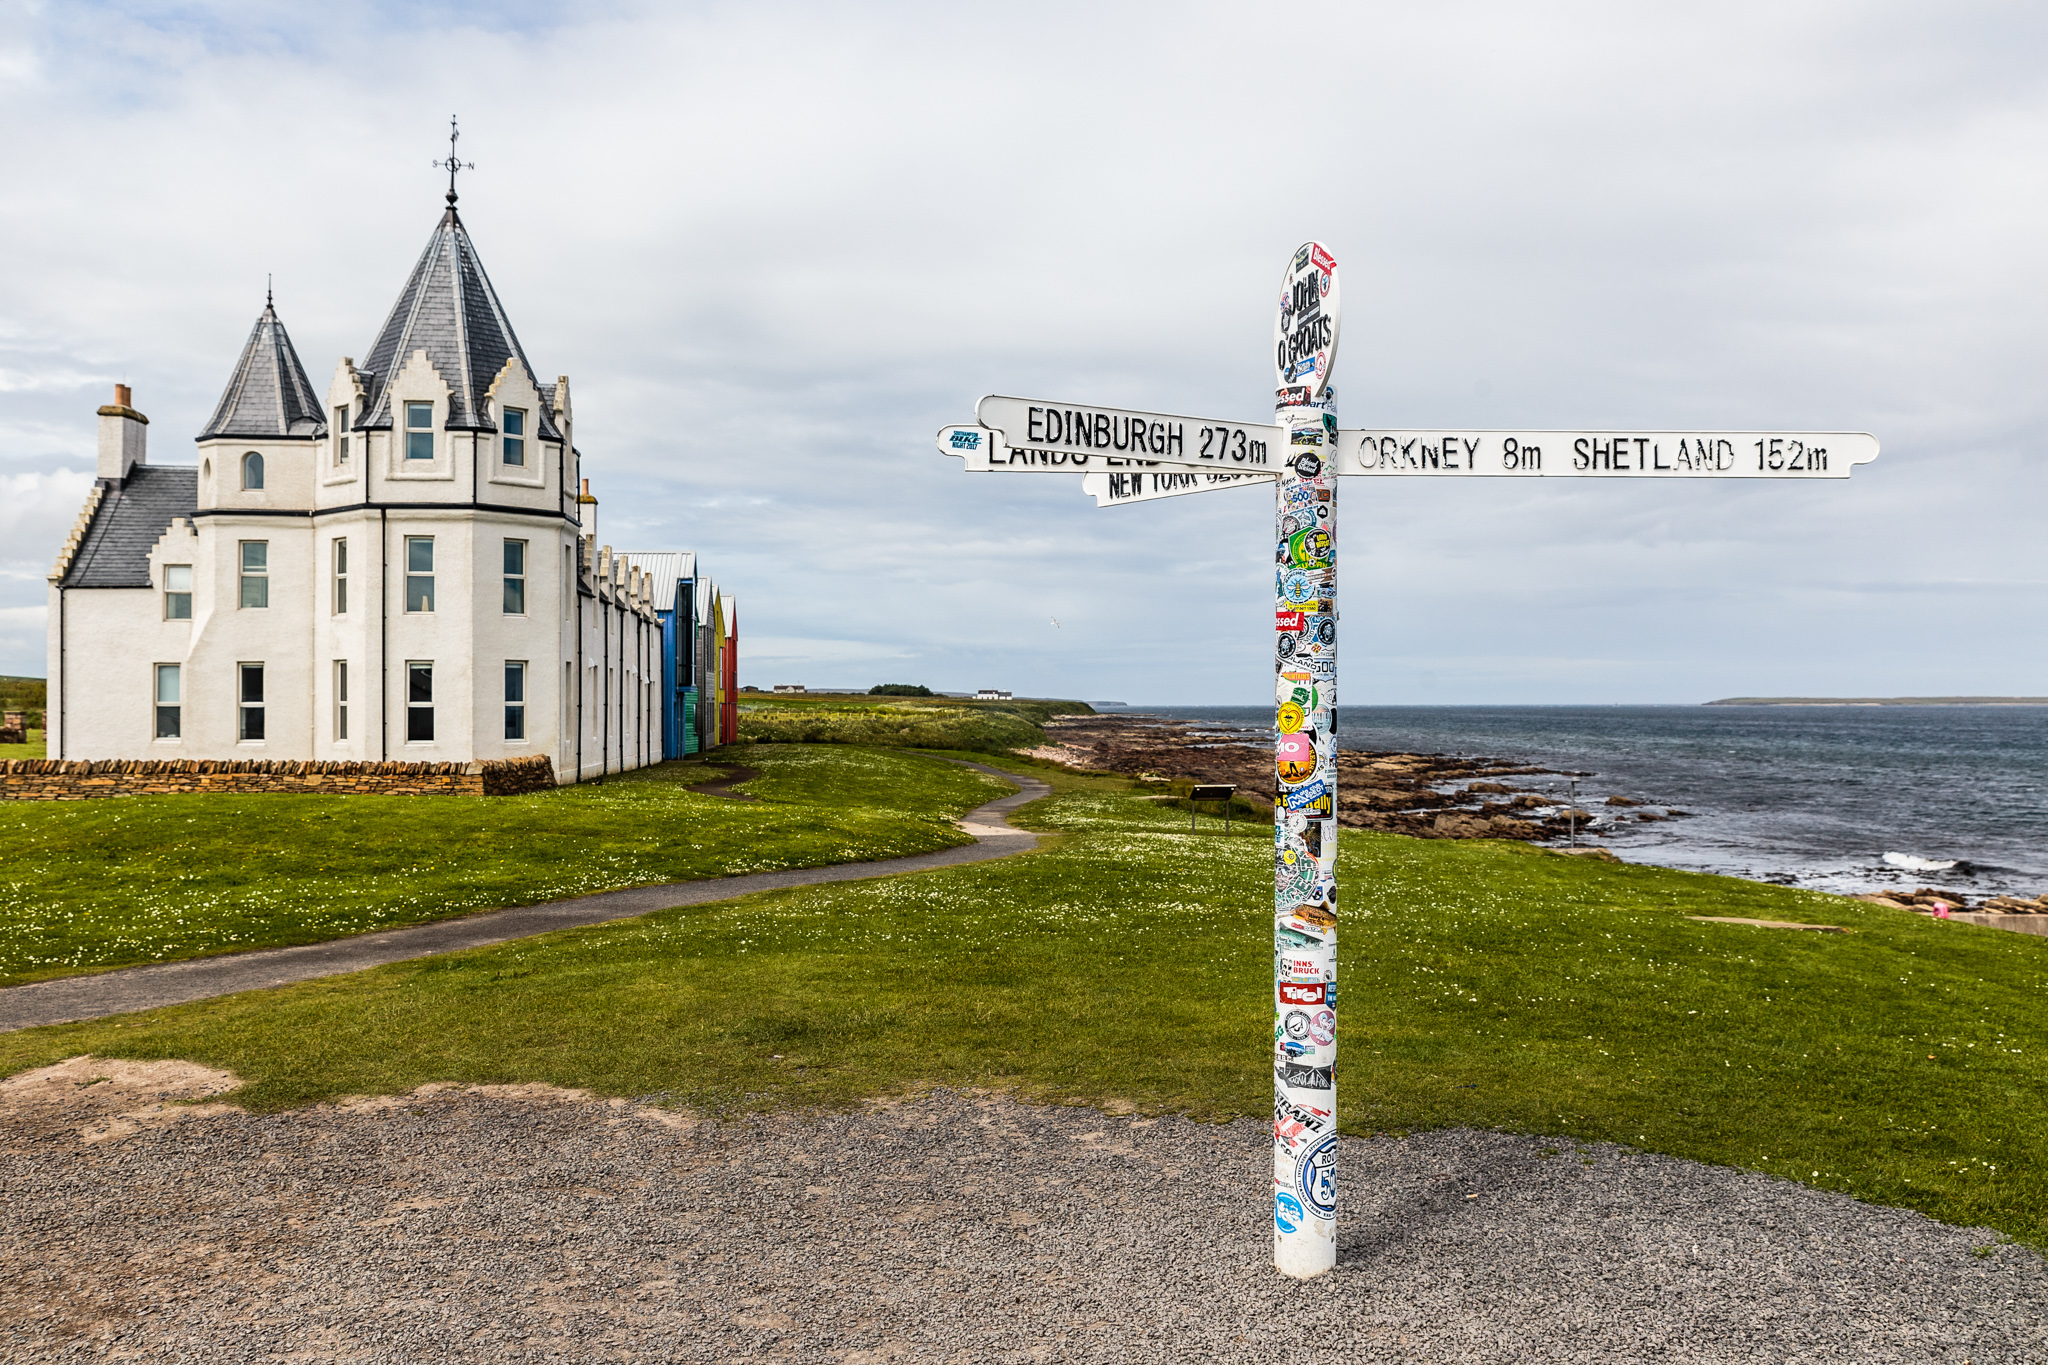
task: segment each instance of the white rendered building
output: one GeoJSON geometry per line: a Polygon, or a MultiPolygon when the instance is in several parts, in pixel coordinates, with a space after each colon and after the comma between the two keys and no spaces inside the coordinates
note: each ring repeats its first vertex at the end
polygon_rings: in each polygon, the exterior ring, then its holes
{"type": "Polygon", "coordinates": [[[661,633],[647,579],[594,542],[594,502],[580,476],[568,379],[538,382],[454,208],[450,204],[360,367],[342,358],[323,400],[317,396],[268,300],[212,418],[198,437],[198,467],[150,466],[144,418],[123,385],[99,415],[98,479],[50,578],[48,753],[62,759],[228,759],[464,762],[545,754],[565,782],[661,760],[661,633]]]}

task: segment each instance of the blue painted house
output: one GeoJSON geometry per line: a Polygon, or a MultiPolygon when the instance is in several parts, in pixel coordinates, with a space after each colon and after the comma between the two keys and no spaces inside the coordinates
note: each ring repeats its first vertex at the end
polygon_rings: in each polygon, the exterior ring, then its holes
{"type": "Polygon", "coordinates": [[[651,599],[662,628],[662,681],[664,758],[673,759],[697,753],[717,742],[715,734],[707,735],[707,729],[716,725],[715,707],[706,699],[716,694],[716,678],[711,675],[708,607],[712,586],[698,581],[695,554],[690,552],[623,553],[618,557],[650,579],[651,599]]]}

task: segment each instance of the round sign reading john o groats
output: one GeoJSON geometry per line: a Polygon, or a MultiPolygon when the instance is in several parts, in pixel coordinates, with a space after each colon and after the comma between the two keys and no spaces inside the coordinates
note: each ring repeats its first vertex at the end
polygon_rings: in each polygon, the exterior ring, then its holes
{"type": "Polygon", "coordinates": [[[1316,402],[1328,381],[1338,342],[1340,297],[1335,258],[1322,243],[1312,241],[1299,247],[1283,275],[1275,331],[1276,399],[1282,405],[1301,405],[1316,402]]]}

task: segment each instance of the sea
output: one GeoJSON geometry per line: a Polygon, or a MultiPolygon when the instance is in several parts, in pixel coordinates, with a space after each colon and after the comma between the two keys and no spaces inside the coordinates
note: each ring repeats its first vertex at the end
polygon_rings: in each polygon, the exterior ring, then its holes
{"type": "MultiPolygon", "coordinates": [[[[1578,805],[1594,814],[1597,838],[1627,860],[1846,894],[1930,886],[1971,896],[2048,894],[2048,705],[1612,706],[1397,706],[1340,708],[1337,736],[1345,749],[1495,757],[1557,770],[1559,775],[1510,779],[1518,786],[1567,794],[1567,774],[1577,774],[1578,805]],[[1654,824],[1619,819],[1627,810],[1602,804],[1609,794],[1640,801],[1653,811],[1676,808],[1687,815],[1654,824]]],[[[1117,713],[1188,720],[1217,741],[1267,743],[1272,733],[1271,707],[1133,706],[1117,713]]]]}

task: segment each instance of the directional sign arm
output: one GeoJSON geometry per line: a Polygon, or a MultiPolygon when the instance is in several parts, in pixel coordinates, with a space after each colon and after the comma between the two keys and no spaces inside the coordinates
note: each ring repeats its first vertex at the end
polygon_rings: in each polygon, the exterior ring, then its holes
{"type": "Polygon", "coordinates": [[[978,424],[1001,433],[1002,445],[1012,452],[1011,463],[1018,467],[1075,470],[1185,468],[1237,473],[1274,473],[1285,456],[1285,433],[1277,426],[991,395],[977,405],[978,424]]]}
{"type": "Polygon", "coordinates": [[[1097,507],[1115,506],[1253,484],[1271,488],[1275,476],[1264,474],[1232,474],[1175,469],[1168,471],[1144,472],[1105,471],[1086,473],[1083,478],[1083,491],[1094,497],[1097,507]]]}
{"type": "Polygon", "coordinates": [[[1776,431],[1513,431],[1437,429],[1433,430],[1339,430],[1336,466],[1340,474],[1368,476],[1439,475],[1646,478],[1688,477],[1793,479],[1848,478],[1854,466],[1875,460],[1879,442],[1866,432],[1807,433],[1776,431]]]}

